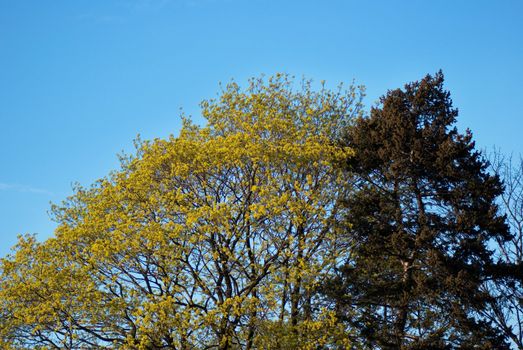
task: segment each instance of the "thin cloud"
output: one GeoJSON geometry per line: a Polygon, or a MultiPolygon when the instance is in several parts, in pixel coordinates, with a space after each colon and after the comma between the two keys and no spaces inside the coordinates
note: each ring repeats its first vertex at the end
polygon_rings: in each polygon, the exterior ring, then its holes
{"type": "Polygon", "coordinates": [[[87,13],[76,16],[76,20],[84,21],[102,23],[122,23],[126,21],[125,17],[124,17],[120,15],[108,15],[102,14],[104,15],[90,13],[87,13]]]}
{"type": "Polygon", "coordinates": [[[124,0],[123,3],[127,8],[137,11],[141,11],[146,10],[146,11],[153,10],[157,10],[161,9],[167,5],[171,4],[174,2],[171,0],[124,0]]]}
{"type": "MultiPolygon", "coordinates": [[[[121,24],[127,22],[132,14],[140,14],[146,12],[155,12],[162,9],[166,6],[172,3],[172,0],[120,0],[117,4],[120,11],[116,14],[93,12],[84,13],[74,16],[74,19],[81,21],[109,24],[121,24]]],[[[180,0],[183,1],[192,1],[190,0],[180,0]]]]}
{"type": "Polygon", "coordinates": [[[38,194],[53,195],[53,193],[47,190],[33,187],[29,186],[16,184],[0,183],[0,191],[11,191],[23,193],[31,193],[38,194]]]}

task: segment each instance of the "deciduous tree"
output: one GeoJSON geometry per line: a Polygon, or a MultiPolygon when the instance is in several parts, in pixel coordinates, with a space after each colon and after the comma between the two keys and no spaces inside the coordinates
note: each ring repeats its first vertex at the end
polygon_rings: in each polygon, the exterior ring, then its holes
{"type": "MultiPolygon", "coordinates": [[[[332,165],[345,161],[353,154],[352,150],[333,141],[354,116],[360,113],[360,93],[355,87],[334,92],[324,88],[315,93],[307,81],[298,90],[293,80],[281,75],[268,80],[254,79],[246,90],[231,82],[217,99],[202,102],[203,115],[209,124],[201,128],[186,120],[179,136],[138,143],[137,155],[122,158],[122,168],[88,188],[78,188],[72,197],[54,210],[59,225],[55,237],[40,243],[31,237],[22,238],[13,254],[2,261],[0,287],[0,340],[6,347],[63,349],[94,348],[147,349],[247,349],[266,347],[272,335],[264,331],[272,324],[287,328],[300,339],[299,348],[314,348],[318,340],[299,336],[320,329],[333,329],[332,314],[319,308],[310,292],[334,263],[343,250],[336,246],[340,220],[345,210],[338,200],[349,192],[348,171],[332,165]]],[[[338,342],[325,334],[319,342],[338,342]]]]}
{"type": "Polygon", "coordinates": [[[483,314],[500,328],[507,338],[519,349],[523,349],[523,161],[522,157],[514,161],[511,157],[506,157],[499,151],[494,151],[489,158],[491,164],[490,168],[492,172],[500,177],[504,185],[504,190],[499,200],[501,212],[506,216],[512,236],[509,241],[497,240],[495,244],[496,249],[495,253],[498,260],[508,268],[512,267],[512,271],[508,271],[516,278],[497,281],[488,281],[484,286],[494,297],[483,314]]]}

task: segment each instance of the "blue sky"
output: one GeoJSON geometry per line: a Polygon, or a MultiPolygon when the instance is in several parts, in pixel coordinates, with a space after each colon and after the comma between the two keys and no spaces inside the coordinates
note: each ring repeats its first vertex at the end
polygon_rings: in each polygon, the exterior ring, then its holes
{"type": "Polygon", "coordinates": [[[37,233],[41,239],[51,236],[54,226],[47,214],[50,202],[59,202],[72,193],[71,184],[77,182],[88,185],[118,167],[117,152],[132,150],[132,141],[138,133],[144,138],[164,137],[180,129],[179,108],[198,119],[200,100],[217,96],[219,82],[227,82],[232,78],[241,83],[249,77],[280,72],[326,81],[331,87],[341,81],[367,85],[367,107],[388,90],[443,68],[456,107],[460,109],[459,128],[472,128],[479,148],[499,147],[506,153],[520,153],[522,148],[523,114],[520,104],[523,100],[523,2],[518,0],[381,1],[325,0],[310,1],[254,0],[0,0],[0,256],[6,255],[19,233],[37,233]]]}

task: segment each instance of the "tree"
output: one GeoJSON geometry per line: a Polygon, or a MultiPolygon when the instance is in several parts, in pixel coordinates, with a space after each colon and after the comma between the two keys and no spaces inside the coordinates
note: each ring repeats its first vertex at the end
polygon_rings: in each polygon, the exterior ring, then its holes
{"type": "Polygon", "coordinates": [[[323,291],[333,302],[338,314],[357,332],[356,341],[372,349],[508,349],[505,339],[481,314],[493,297],[482,289],[484,282],[502,279],[490,248],[491,242],[507,242],[511,237],[503,217],[499,213],[495,200],[502,192],[502,185],[497,176],[488,174],[486,162],[475,148],[471,133],[460,134],[454,126],[458,112],[453,108],[449,92],[443,89],[444,75],[440,73],[388,92],[366,118],[360,117],[348,131],[342,144],[355,150],[355,156],[345,164],[356,176],[354,192],[346,198],[346,203],[350,254],[339,268],[336,276],[323,286],[323,291]]]}
{"type": "Polygon", "coordinates": [[[496,240],[496,253],[499,260],[508,266],[516,267],[512,273],[517,278],[504,281],[489,282],[484,286],[494,297],[489,304],[488,308],[484,311],[484,315],[500,328],[507,338],[509,338],[518,349],[523,349],[523,219],[523,159],[513,162],[511,157],[505,157],[500,151],[494,151],[489,158],[491,164],[490,168],[493,173],[500,177],[504,184],[504,190],[500,198],[501,212],[505,214],[513,237],[509,241],[496,240]]]}
{"type": "Polygon", "coordinates": [[[284,348],[266,331],[275,325],[290,330],[298,348],[312,348],[325,343],[343,342],[332,313],[321,308],[311,292],[344,251],[337,245],[341,219],[345,210],[339,201],[351,190],[347,171],[334,166],[353,155],[350,149],[333,141],[361,108],[359,90],[351,86],[348,91],[312,90],[310,82],[305,82],[300,90],[294,90],[292,79],[279,75],[268,80],[253,79],[245,92],[231,82],[217,100],[203,101],[202,108],[209,125],[200,128],[186,120],[179,136],[167,140],[137,141],[137,155],[122,158],[122,168],[88,188],[77,187],[72,197],[53,209],[59,225],[53,238],[38,243],[33,237],[21,237],[12,255],[2,260],[0,283],[0,343],[4,348],[35,349],[119,348],[124,349],[251,349],[257,347],[284,348]],[[330,329],[333,334],[323,333],[319,342],[306,335],[330,329]]]}

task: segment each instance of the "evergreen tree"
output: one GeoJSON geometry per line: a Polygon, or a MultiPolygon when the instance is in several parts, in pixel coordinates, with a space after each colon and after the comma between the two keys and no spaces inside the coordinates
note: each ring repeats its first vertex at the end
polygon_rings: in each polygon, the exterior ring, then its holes
{"type": "Polygon", "coordinates": [[[382,98],[379,106],[372,109],[369,117],[358,119],[348,131],[343,141],[355,151],[356,156],[346,164],[355,173],[357,190],[346,199],[348,228],[347,235],[351,243],[351,255],[340,268],[336,277],[323,286],[323,290],[335,303],[339,316],[357,330],[358,342],[373,349],[508,349],[506,342],[490,324],[478,316],[491,297],[482,287],[486,281],[501,278],[498,267],[489,248],[489,242],[508,240],[510,236],[503,217],[499,215],[494,199],[503,192],[499,177],[488,174],[486,162],[475,148],[470,131],[460,135],[455,126],[458,111],[453,108],[449,92],[443,89],[444,75],[440,72],[434,75],[389,92],[382,98]]]}

